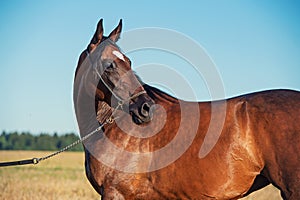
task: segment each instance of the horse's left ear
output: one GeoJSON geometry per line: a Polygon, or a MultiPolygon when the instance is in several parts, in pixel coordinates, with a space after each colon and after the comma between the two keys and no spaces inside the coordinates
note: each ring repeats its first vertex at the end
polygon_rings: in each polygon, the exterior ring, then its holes
{"type": "Polygon", "coordinates": [[[100,43],[102,39],[103,35],[103,19],[100,19],[100,20],[97,25],[96,32],[95,31],[94,35],[91,40],[89,46],[88,44],[88,48],[87,48],[89,52],[92,52],[100,43]]]}
{"type": "Polygon", "coordinates": [[[117,42],[120,37],[120,36],[122,29],[122,19],[120,19],[120,21],[117,27],[110,33],[108,37],[112,40],[112,41],[117,42]]]}

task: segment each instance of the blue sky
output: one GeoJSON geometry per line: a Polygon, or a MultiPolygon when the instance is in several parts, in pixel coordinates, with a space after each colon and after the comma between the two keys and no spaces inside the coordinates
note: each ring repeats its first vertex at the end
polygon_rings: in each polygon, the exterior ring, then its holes
{"type": "MultiPolygon", "coordinates": [[[[157,1],[105,1],[32,1],[0,1],[0,83],[1,101],[0,130],[10,131],[15,130],[22,131],[58,133],[77,131],[77,127],[73,110],[72,93],[73,76],[79,54],[86,46],[94,32],[96,24],[100,18],[104,18],[105,33],[108,34],[117,24],[121,17],[124,23],[124,31],[146,27],[158,27],[171,29],[184,34],[193,39],[205,49],[215,63],[223,81],[227,98],[228,97],[266,89],[279,88],[288,88],[300,90],[300,36],[300,4],[295,1],[196,1],[183,2],[157,1]]],[[[156,62],[163,62],[180,71],[185,66],[180,62],[174,62],[170,56],[162,56],[158,52],[150,54],[153,58],[148,55],[138,53],[131,56],[133,64],[143,64],[142,61],[148,62],[152,59],[156,62]]],[[[197,92],[197,100],[208,100],[207,92],[200,90],[201,80],[195,80],[190,82],[197,92]]]]}

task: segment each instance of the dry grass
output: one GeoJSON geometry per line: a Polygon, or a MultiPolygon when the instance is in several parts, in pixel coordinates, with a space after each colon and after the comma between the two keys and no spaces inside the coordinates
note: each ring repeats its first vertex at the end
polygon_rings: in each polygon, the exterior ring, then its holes
{"type": "MultiPolygon", "coordinates": [[[[66,152],[49,160],[44,161],[37,165],[31,165],[25,166],[0,168],[0,200],[52,200],[56,199],[65,200],[88,200],[86,199],[93,200],[100,199],[99,195],[95,192],[85,177],[84,166],[84,154],[80,152],[66,152]]],[[[22,151],[0,151],[0,162],[5,161],[22,159],[45,156],[50,152],[22,151]]],[[[280,195],[278,190],[271,186],[269,186],[264,189],[254,193],[242,200],[281,200],[280,195]]]]}
{"type": "Polygon", "coordinates": [[[242,200],[280,200],[282,199],[280,195],[280,191],[273,186],[272,185],[268,185],[268,186],[260,190],[253,193],[246,197],[241,199],[242,200]]]}
{"type": "MultiPolygon", "coordinates": [[[[85,176],[84,167],[84,154],[80,152],[66,152],[58,156],[42,162],[37,165],[32,165],[0,168],[0,199],[15,200],[41,200],[48,199],[46,200],[66,199],[75,200],[100,199],[99,195],[92,188],[85,176]]],[[[5,161],[36,157],[40,157],[48,154],[49,152],[18,151],[0,151],[0,161],[5,161]]]]}

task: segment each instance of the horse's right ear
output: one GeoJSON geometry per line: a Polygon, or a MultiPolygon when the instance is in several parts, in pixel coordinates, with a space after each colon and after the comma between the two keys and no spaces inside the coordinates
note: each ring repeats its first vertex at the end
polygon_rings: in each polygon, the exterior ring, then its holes
{"type": "Polygon", "coordinates": [[[100,44],[101,41],[103,36],[103,19],[99,19],[101,20],[98,22],[96,31],[92,39],[91,40],[88,48],[89,52],[90,52],[96,48],[98,44],[100,44]]]}
{"type": "Polygon", "coordinates": [[[120,36],[122,29],[122,19],[120,19],[118,26],[112,31],[108,37],[109,38],[114,42],[117,42],[120,37],[120,36]]]}

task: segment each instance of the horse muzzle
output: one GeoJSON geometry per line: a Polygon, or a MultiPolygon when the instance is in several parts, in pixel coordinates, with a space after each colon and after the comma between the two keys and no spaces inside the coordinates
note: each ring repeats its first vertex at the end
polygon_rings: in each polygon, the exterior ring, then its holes
{"type": "Polygon", "coordinates": [[[129,113],[131,114],[133,122],[139,125],[145,123],[149,122],[152,120],[153,116],[153,109],[154,101],[146,95],[142,95],[138,97],[137,98],[133,103],[129,105],[129,113]]]}

